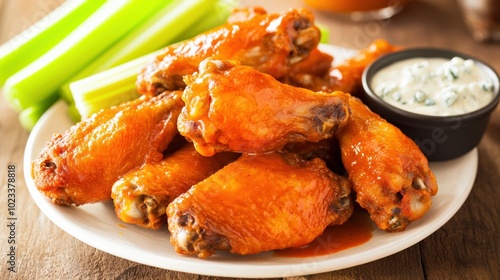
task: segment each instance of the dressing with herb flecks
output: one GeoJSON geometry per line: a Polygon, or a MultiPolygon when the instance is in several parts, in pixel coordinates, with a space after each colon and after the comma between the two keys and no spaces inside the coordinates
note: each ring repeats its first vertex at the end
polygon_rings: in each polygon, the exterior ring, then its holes
{"type": "Polygon", "coordinates": [[[473,60],[454,57],[450,60],[445,58],[413,58],[393,63],[377,72],[371,80],[371,87],[377,95],[390,104],[404,110],[419,114],[439,116],[456,115],[474,111],[483,107],[493,99],[494,86],[491,78],[484,72],[476,66],[473,60]]]}

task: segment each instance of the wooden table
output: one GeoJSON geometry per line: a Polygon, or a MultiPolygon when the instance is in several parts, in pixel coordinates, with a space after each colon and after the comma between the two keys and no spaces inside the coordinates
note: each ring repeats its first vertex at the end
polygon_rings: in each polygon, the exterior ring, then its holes
{"type": "MultiPolygon", "coordinates": [[[[23,170],[23,152],[29,133],[21,128],[15,112],[6,106],[3,96],[0,100],[0,183],[0,209],[2,224],[0,243],[1,279],[163,279],[216,279],[212,277],[175,272],[147,266],[119,258],[86,245],[57,227],[41,213],[26,189],[23,170]],[[16,274],[6,270],[9,250],[7,221],[7,175],[9,165],[14,165],[16,172],[17,183],[16,260],[16,274]]],[[[401,252],[376,261],[355,267],[322,274],[288,278],[296,279],[500,279],[500,209],[498,202],[500,198],[500,108],[496,108],[486,134],[479,145],[479,163],[477,175],[472,192],[459,212],[439,230],[419,243],[401,252]]],[[[472,54],[487,61],[500,72],[500,44],[483,44],[473,41],[462,20],[461,11],[454,0],[433,1],[429,0],[413,1],[402,13],[389,20],[381,22],[352,23],[336,19],[328,15],[317,13],[317,20],[330,29],[330,43],[352,48],[364,48],[375,38],[384,38],[395,44],[414,46],[433,46],[450,48],[472,54]]],[[[0,0],[0,43],[5,42],[56,7],[64,0],[0,0]]],[[[281,11],[288,7],[295,7],[303,5],[301,1],[243,1],[243,5],[260,4],[270,11],[281,11]]]]}

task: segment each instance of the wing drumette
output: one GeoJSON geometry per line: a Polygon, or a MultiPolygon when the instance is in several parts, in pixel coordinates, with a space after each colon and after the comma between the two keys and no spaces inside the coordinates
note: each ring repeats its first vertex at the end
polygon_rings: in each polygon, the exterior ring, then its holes
{"type": "Polygon", "coordinates": [[[99,112],[73,126],[63,134],[57,134],[52,137],[32,164],[32,174],[36,187],[56,204],[63,205],[92,203],[110,200],[112,184],[128,171],[145,162],[154,161],[160,161],[163,157],[163,152],[177,133],[176,122],[183,104],[180,91],[164,93],[156,97],[151,98],[143,97],[99,112]]]}
{"type": "Polygon", "coordinates": [[[156,229],[160,228],[166,220],[166,208],[176,197],[185,192],[193,185],[208,177],[230,162],[236,159],[237,155],[232,153],[219,153],[211,157],[205,157],[196,152],[192,144],[185,144],[184,146],[159,162],[155,162],[147,163],[127,173],[113,185],[112,192],[112,197],[114,202],[116,214],[122,221],[140,226],[145,228],[156,229]]]}
{"type": "Polygon", "coordinates": [[[318,93],[280,83],[271,76],[257,70],[252,67],[240,65],[235,61],[218,61],[206,60],[200,64],[200,72],[186,78],[187,86],[182,97],[186,104],[178,120],[178,129],[181,134],[194,142],[197,151],[204,155],[209,156],[219,151],[230,151],[252,153],[273,151],[281,148],[290,142],[301,142],[306,141],[315,142],[331,137],[334,133],[338,132],[347,121],[349,114],[348,104],[342,98],[325,93],[318,93]]]}
{"type": "Polygon", "coordinates": [[[350,195],[351,186],[348,180],[331,172],[322,160],[318,159],[307,161],[301,159],[296,155],[275,152],[261,155],[243,155],[238,159],[196,185],[173,201],[167,208],[168,225],[171,235],[170,239],[177,252],[185,254],[194,254],[200,257],[208,257],[218,250],[225,250],[238,254],[252,254],[270,250],[302,246],[307,244],[320,235],[327,226],[344,223],[353,212],[353,204],[350,195]]]}
{"type": "Polygon", "coordinates": [[[387,231],[402,231],[412,222],[421,218],[431,205],[431,197],[437,193],[438,188],[435,176],[430,169],[426,158],[415,143],[398,129],[371,111],[357,98],[351,97],[350,102],[352,113],[346,126],[339,132],[338,137],[342,154],[342,160],[355,190],[357,202],[370,213],[371,219],[375,221],[378,227],[387,231]]]}
{"type": "Polygon", "coordinates": [[[165,90],[175,90],[184,88],[183,76],[192,74],[197,70],[200,62],[206,58],[219,59],[232,59],[240,61],[242,64],[252,66],[277,78],[284,76],[292,64],[306,57],[311,49],[315,49],[320,39],[320,31],[314,24],[314,17],[311,13],[303,9],[293,9],[280,14],[267,14],[263,9],[257,8],[239,9],[234,15],[230,17],[227,23],[221,26],[188,40],[167,48],[140,72],[137,83],[139,93],[155,95],[165,90]]]}

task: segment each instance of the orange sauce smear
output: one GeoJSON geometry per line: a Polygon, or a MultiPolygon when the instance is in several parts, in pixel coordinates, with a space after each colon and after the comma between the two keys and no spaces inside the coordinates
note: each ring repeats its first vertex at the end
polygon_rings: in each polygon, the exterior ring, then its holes
{"type": "Polygon", "coordinates": [[[373,234],[374,226],[367,212],[357,207],[356,207],[353,214],[344,224],[337,226],[331,226],[326,229],[322,235],[318,237],[309,244],[299,248],[290,248],[282,250],[275,250],[273,256],[278,257],[289,257],[300,258],[313,257],[331,254],[354,247],[358,246],[367,242],[372,238],[373,234]]]}

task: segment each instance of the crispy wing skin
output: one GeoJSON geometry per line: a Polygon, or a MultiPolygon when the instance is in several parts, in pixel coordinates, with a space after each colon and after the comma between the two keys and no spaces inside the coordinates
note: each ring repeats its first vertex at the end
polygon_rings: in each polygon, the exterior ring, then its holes
{"type": "Polygon", "coordinates": [[[402,231],[412,222],[421,218],[431,205],[431,197],[437,193],[438,188],[435,176],[430,169],[426,158],[415,143],[398,129],[371,111],[359,99],[352,97],[350,103],[352,112],[349,122],[338,135],[341,148],[343,162],[356,193],[356,201],[370,213],[371,219],[375,221],[378,227],[387,231],[402,231]]]}
{"type": "Polygon", "coordinates": [[[302,9],[293,9],[280,14],[269,14],[260,8],[249,8],[245,9],[240,9],[223,25],[199,35],[194,38],[166,48],[164,52],[158,56],[142,70],[138,77],[137,88],[141,94],[154,95],[166,90],[175,90],[184,88],[183,76],[192,74],[197,70],[200,62],[207,58],[227,60],[225,59],[239,60],[242,64],[252,66],[277,78],[282,77],[286,74],[290,66],[306,57],[311,49],[317,48],[320,38],[320,31],[314,24],[314,16],[309,11],[302,9]]]}
{"type": "Polygon", "coordinates": [[[160,161],[163,157],[162,153],[177,133],[176,122],[183,104],[180,91],[168,92],[153,98],[143,97],[99,112],[72,127],[63,134],[54,135],[48,142],[39,155],[32,163],[32,174],[36,187],[56,204],[61,205],[78,205],[103,201],[111,199],[111,187],[118,178],[137,166],[150,161],[160,161]]]}
{"type": "Polygon", "coordinates": [[[289,142],[301,142],[305,141],[316,142],[330,137],[341,129],[347,121],[349,114],[348,102],[339,97],[324,93],[317,93],[304,89],[290,86],[279,82],[271,76],[257,70],[252,67],[240,65],[237,61],[218,61],[206,60],[200,64],[200,71],[194,75],[186,77],[187,86],[182,97],[186,104],[178,120],[178,129],[181,134],[194,142],[197,151],[204,155],[209,156],[219,151],[228,151],[254,153],[273,151],[281,148],[289,142]]]}
{"type": "Polygon", "coordinates": [[[116,213],[119,219],[127,223],[131,223],[145,228],[158,229],[166,222],[166,207],[177,197],[188,190],[193,185],[208,177],[227,164],[236,159],[238,155],[233,153],[219,153],[211,157],[205,157],[196,152],[192,144],[186,144],[182,147],[159,162],[150,162],[134,169],[127,173],[113,185],[112,192],[112,196],[116,213]]]}
{"type": "Polygon", "coordinates": [[[188,192],[178,197],[167,207],[168,227],[171,234],[170,240],[177,252],[184,254],[193,254],[199,257],[207,257],[214,254],[216,250],[225,250],[238,254],[252,254],[277,249],[303,246],[319,236],[328,225],[344,223],[353,212],[353,204],[350,194],[351,186],[348,180],[331,172],[321,159],[306,161],[293,154],[284,154],[276,152],[257,155],[243,155],[205,180],[192,187],[188,192]]]}

